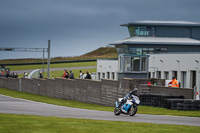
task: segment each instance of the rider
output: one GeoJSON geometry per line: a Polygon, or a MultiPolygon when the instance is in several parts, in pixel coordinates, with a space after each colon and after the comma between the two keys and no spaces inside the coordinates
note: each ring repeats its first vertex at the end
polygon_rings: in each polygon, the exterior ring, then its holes
{"type": "Polygon", "coordinates": [[[118,108],[120,109],[121,107],[127,100],[129,98],[133,95],[138,96],[137,91],[138,93],[138,88],[135,88],[127,94],[121,101],[119,104],[118,108]]]}

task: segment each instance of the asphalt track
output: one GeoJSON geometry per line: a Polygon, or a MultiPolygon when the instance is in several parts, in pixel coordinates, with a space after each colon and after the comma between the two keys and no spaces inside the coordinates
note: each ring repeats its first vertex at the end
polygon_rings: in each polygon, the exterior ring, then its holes
{"type": "Polygon", "coordinates": [[[185,125],[194,126],[200,126],[200,118],[192,117],[171,116],[152,115],[138,114],[132,117],[125,115],[116,116],[111,112],[103,111],[99,111],[83,109],[67,107],[49,104],[31,101],[17,98],[7,97],[9,96],[0,95],[0,113],[22,114],[32,115],[47,116],[53,116],[67,118],[74,118],[87,119],[100,120],[117,121],[138,122],[148,123],[163,124],[185,125]]]}

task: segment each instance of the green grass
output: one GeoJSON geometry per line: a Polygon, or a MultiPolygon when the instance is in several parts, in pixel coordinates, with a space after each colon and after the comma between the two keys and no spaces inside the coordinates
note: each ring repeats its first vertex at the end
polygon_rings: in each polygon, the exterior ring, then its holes
{"type": "MultiPolygon", "coordinates": [[[[17,91],[9,90],[1,88],[0,89],[0,94],[1,94],[18,98],[21,98],[35,101],[58,105],[72,107],[88,109],[95,110],[107,111],[111,111],[111,113],[114,109],[114,107],[112,107],[97,105],[93,104],[83,103],[77,101],[69,100],[65,100],[53,98],[42,96],[26,93],[17,91]]],[[[163,115],[181,116],[198,117],[200,117],[200,111],[180,111],[172,110],[161,108],[152,107],[144,106],[139,106],[138,109],[138,113],[143,114],[163,115]]]]}
{"type": "MultiPolygon", "coordinates": [[[[64,71],[51,71],[50,73],[50,77],[53,73],[54,75],[54,77],[59,78],[61,78],[63,74],[64,71]]],[[[90,73],[95,72],[96,74],[96,68],[88,68],[90,69],[82,69],[81,68],[82,72],[86,73],[87,70],[89,70],[90,73]]],[[[77,78],[79,78],[79,73],[80,69],[75,69],[71,71],[74,73],[74,77],[77,78]]],[[[22,78],[24,74],[20,74],[19,73],[18,78],[22,78]]],[[[44,78],[47,78],[47,72],[44,72],[44,78]]],[[[69,73],[69,70],[68,71],[69,73]]]]}
{"type": "Polygon", "coordinates": [[[63,118],[53,117],[37,116],[25,115],[5,114],[0,114],[0,132],[3,133],[119,133],[123,132],[132,133],[145,133],[149,132],[158,133],[168,133],[170,132],[175,133],[173,132],[180,133],[199,133],[200,127],[195,126],[175,125],[155,124],[143,123],[123,122],[113,121],[93,120],[83,119],[63,118]]]}
{"type": "MultiPolygon", "coordinates": [[[[68,63],[64,63],[52,64],[51,63],[50,68],[60,68],[75,67],[79,67],[92,66],[96,66],[97,61],[96,63],[96,61],[92,62],[84,62],[68,63]]],[[[40,65],[23,65],[17,66],[19,65],[13,66],[6,66],[6,68],[10,68],[10,71],[23,70],[28,70],[39,69],[43,69],[43,65],[42,64],[40,65]]],[[[45,70],[47,67],[47,65],[44,65],[45,70]]]]}

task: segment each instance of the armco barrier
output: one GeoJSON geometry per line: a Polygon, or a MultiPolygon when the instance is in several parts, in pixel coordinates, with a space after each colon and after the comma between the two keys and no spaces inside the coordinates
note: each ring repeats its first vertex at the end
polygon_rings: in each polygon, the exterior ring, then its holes
{"type": "MultiPolygon", "coordinates": [[[[83,79],[78,79],[68,80],[59,78],[51,79],[27,79],[23,78],[19,79],[7,78],[1,77],[0,80],[0,87],[3,88],[25,92],[40,95],[56,98],[72,100],[80,101],[81,102],[98,104],[100,105],[115,106],[115,101],[120,97],[124,97],[129,91],[134,89],[135,87],[139,88],[140,84],[144,84],[148,81],[150,80],[146,79],[129,79],[111,80],[103,79],[100,81],[89,80],[83,79]],[[19,80],[21,80],[21,88],[19,88],[19,80]]],[[[160,94],[167,94],[177,96],[183,96],[188,99],[193,99],[193,94],[194,90],[192,89],[180,88],[172,88],[160,86],[152,86],[151,89],[151,93],[160,94]]],[[[150,96],[147,96],[146,103],[148,104],[152,104],[147,100],[149,99],[154,101],[159,99],[161,99],[157,97],[153,99],[152,100],[150,96]]],[[[156,106],[160,106],[161,104],[160,102],[156,102],[156,106]]]]}

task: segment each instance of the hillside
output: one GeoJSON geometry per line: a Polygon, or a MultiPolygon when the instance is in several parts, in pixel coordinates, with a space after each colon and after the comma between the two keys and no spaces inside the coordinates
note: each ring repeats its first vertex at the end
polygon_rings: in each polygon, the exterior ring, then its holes
{"type": "MultiPolygon", "coordinates": [[[[60,61],[65,61],[82,60],[94,59],[105,58],[116,58],[118,57],[116,49],[112,47],[101,47],[93,51],[87,53],[80,56],[70,57],[59,57],[51,58],[52,63],[53,62],[60,61]]],[[[42,62],[42,59],[26,58],[22,59],[14,59],[0,60],[0,64],[4,64],[19,63],[31,63],[42,62]]],[[[46,59],[45,60],[46,62],[46,59]]]]}
{"type": "Polygon", "coordinates": [[[117,58],[118,55],[117,54],[116,48],[112,47],[101,47],[95,50],[85,54],[80,57],[98,57],[113,58],[117,58]]]}

